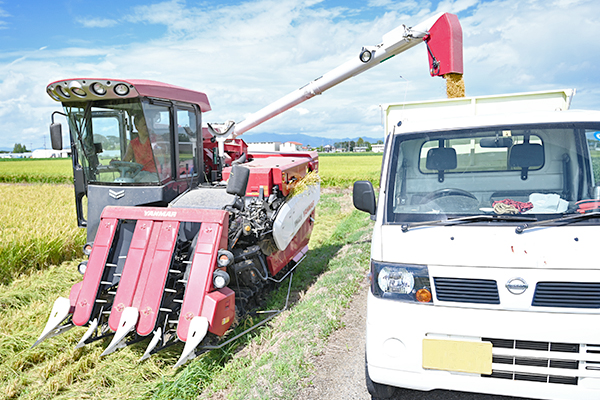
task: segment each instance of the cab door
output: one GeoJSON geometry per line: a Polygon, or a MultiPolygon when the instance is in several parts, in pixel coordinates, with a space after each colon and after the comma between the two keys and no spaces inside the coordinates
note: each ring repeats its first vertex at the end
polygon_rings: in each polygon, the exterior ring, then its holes
{"type": "Polygon", "coordinates": [[[187,188],[194,186],[203,181],[200,172],[202,172],[200,158],[202,155],[202,141],[199,136],[199,132],[201,132],[201,115],[197,108],[192,105],[182,104],[178,103],[175,108],[175,134],[176,138],[175,155],[175,169],[174,178],[178,181],[183,181],[188,182],[187,188]]]}

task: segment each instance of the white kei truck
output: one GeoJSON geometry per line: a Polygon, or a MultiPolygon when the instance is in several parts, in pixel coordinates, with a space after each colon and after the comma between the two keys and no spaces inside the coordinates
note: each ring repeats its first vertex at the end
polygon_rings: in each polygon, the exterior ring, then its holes
{"type": "Polygon", "coordinates": [[[402,398],[409,389],[425,391],[440,389],[542,399],[600,399],[600,182],[600,112],[568,110],[575,90],[552,91],[384,105],[386,136],[378,201],[371,182],[359,181],[354,184],[353,198],[355,207],[370,214],[374,220],[366,328],[366,384],[373,398],[402,398]]]}

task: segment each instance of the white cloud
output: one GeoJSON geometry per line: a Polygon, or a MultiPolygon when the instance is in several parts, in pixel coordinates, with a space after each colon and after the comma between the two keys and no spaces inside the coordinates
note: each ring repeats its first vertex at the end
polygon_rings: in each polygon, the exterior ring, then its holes
{"type": "Polygon", "coordinates": [[[76,21],[87,28],[108,28],[116,26],[119,22],[113,19],[99,18],[81,18],[76,21]]]}
{"type": "MultiPolygon", "coordinates": [[[[0,9],[0,18],[4,18],[12,16],[7,12],[1,8],[0,9]]],[[[8,29],[6,21],[4,21],[0,19],[0,29],[8,29]]],[[[2,4],[1,1],[0,4],[2,4]]]]}
{"type": "MultiPolygon", "coordinates": [[[[490,2],[467,0],[442,1],[434,7],[430,2],[373,0],[369,3],[377,10],[387,10],[375,19],[348,8],[326,8],[319,3],[296,0],[260,0],[231,5],[203,3],[201,7],[183,1],[173,0],[132,8],[127,25],[145,24],[145,29],[167,30],[163,37],[143,42],[101,47],[91,45],[63,48],[49,47],[42,51],[0,54],[0,147],[10,147],[26,131],[36,148],[43,144],[51,111],[59,108],[45,93],[45,86],[54,80],[73,77],[137,78],[158,80],[206,92],[214,109],[204,117],[209,122],[237,121],[320,76],[358,54],[362,46],[380,43],[382,35],[402,24],[415,25],[435,11],[451,11],[459,14],[464,36],[465,76],[467,95],[484,95],[535,90],[576,87],[578,91],[573,106],[600,107],[600,85],[596,82],[600,54],[599,27],[592,18],[600,13],[600,4],[593,0],[557,0],[551,4],[538,0],[523,2],[500,0],[490,2]]],[[[304,103],[293,112],[284,113],[254,130],[336,137],[383,135],[378,104],[442,98],[446,95],[444,79],[429,77],[425,46],[419,46],[304,103]]],[[[105,32],[122,29],[100,15],[94,24],[107,23],[105,32]]]]}

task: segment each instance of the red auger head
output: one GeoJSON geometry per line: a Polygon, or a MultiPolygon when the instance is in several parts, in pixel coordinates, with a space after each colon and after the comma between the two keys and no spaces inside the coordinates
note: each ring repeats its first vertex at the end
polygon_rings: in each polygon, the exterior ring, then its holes
{"type": "Polygon", "coordinates": [[[428,51],[428,56],[431,76],[443,76],[450,73],[454,73],[463,74],[463,47],[462,30],[457,15],[446,13],[439,18],[431,28],[428,35],[424,39],[426,43],[428,51]]]}

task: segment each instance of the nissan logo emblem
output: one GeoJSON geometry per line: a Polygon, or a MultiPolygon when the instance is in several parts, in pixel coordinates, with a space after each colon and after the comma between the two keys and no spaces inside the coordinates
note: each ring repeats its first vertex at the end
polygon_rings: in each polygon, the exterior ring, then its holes
{"type": "Polygon", "coordinates": [[[526,281],[522,278],[512,278],[507,282],[505,286],[510,293],[517,295],[524,293],[528,288],[528,285],[526,281]]]}

